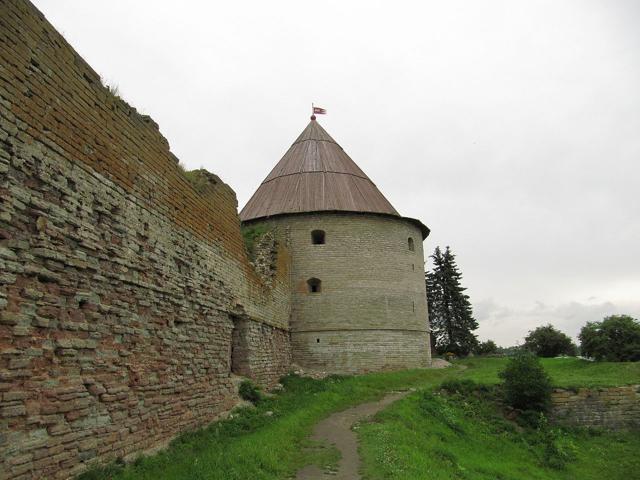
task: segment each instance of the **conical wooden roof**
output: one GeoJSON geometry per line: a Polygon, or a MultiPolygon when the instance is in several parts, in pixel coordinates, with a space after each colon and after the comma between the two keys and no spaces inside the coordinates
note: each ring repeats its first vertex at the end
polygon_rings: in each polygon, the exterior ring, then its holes
{"type": "Polygon", "coordinates": [[[314,118],[308,125],[259,187],[240,213],[241,220],[246,221],[280,214],[331,211],[368,212],[399,216],[397,212],[375,185],[314,118]]]}

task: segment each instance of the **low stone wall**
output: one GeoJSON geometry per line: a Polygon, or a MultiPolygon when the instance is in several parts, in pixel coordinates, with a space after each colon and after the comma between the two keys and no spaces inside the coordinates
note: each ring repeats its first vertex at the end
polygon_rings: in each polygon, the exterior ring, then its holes
{"type": "Polygon", "coordinates": [[[553,421],[567,425],[606,428],[607,429],[640,429],[640,385],[631,385],[629,386],[602,388],[554,389],[552,396],[552,410],[551,417],[553,421]]]}

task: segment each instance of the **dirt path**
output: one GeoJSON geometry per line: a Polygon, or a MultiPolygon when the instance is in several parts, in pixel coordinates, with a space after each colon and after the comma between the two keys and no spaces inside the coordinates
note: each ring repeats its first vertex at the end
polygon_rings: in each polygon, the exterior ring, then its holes
{"type": "Polygon", "coordinates": [[[297,472],[296,480],[319,480],[323,479],[344,480],[355,480],[360,479],[359,471],[361,462],[357,451],[358,447],[357,437],[351,428],[356,422],[373,415],[411,392],[392,392],[377,402],[365,403],[341,412],[333,414],[326,419],[317,424],[311,437],[312,440],[332,444],[340,451],[341,457],[338,464],[337,472],[326,472],[314,465],[310,465],[297,472]]]}

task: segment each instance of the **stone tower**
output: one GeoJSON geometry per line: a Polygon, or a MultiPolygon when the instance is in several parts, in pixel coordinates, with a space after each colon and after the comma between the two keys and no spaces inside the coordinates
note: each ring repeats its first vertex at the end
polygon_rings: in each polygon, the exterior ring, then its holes
{"type": "Polygon", "coordinates": [[[244,226],[264,225],[289,246],[291,254],[292,311],[290,323],[293,360],[302,366],[337,373],[359,373],[376,370],[424,367],[430,364],[430,347],[423,267],[424,259],[422,243],[430,231],[420,221],[401,216],[360,168],[312,117],[311,121],[259,187],[240,214],[244,226]]]}

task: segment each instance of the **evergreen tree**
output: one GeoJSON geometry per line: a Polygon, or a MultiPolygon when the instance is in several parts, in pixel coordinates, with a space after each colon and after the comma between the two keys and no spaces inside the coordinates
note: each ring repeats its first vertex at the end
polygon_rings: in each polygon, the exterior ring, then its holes
{"type": "Polygon", "coordinates": [[[425,274],[428,308],[432,336],[435,340],[436,350],[440,353],[450,352],[460,355],[466,355],[473,350],[478,343],[476,336],[472,332],[479,327],[473,315],[469,296],[464,293],[466,289],[460,285],[462,276],[457,267],[454,256],[448,246],[443,254],[439,247],[436,247],[434,254],[430,257],[433,261],[433,271],[425,274]]]}

